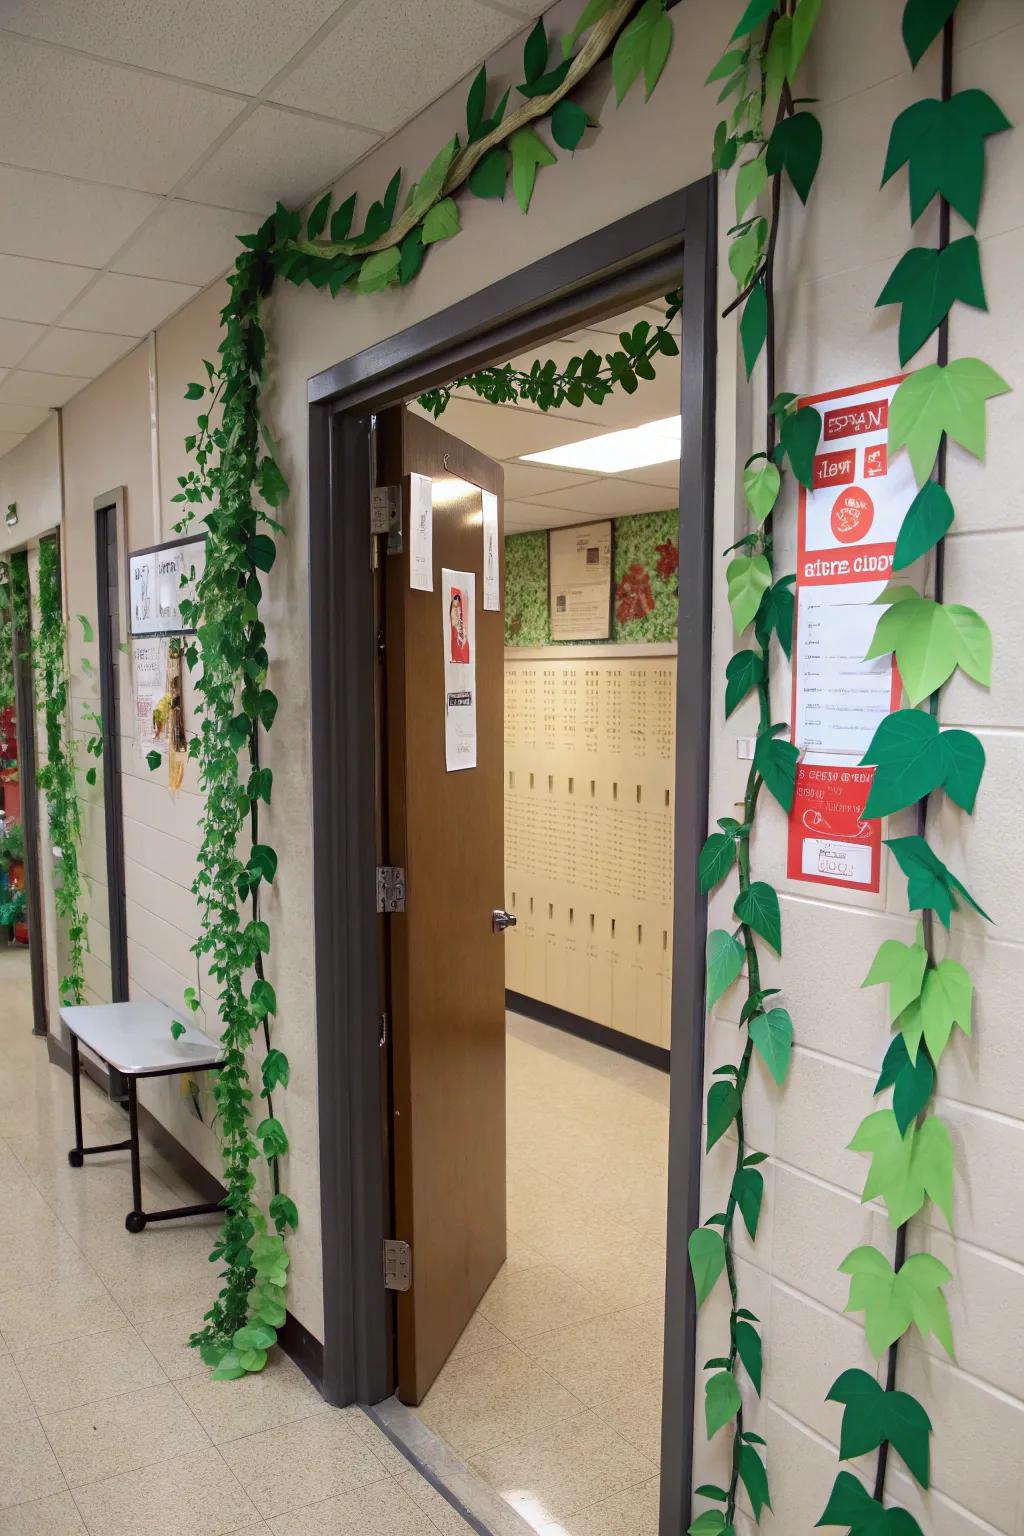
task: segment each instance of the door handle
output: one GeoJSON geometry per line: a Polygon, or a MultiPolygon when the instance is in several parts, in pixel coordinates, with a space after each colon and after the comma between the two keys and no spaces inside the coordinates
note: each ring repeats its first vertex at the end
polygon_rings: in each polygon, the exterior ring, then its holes
{"type": "Polygon", "coordinates": [[[492,932],[500,933],[517,925],[517,919],[516,914],[502,909],[495,909],[492,913],[492,932]]]}

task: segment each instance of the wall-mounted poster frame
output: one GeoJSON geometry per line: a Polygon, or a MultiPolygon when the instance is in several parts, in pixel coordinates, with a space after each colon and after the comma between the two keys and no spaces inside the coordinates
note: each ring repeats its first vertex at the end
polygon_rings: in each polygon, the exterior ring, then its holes
{"type": "Polygon", "coordinates": [[[548,530],[549,623],[553,642],[609,640],[612,635],[615,571],[615,527],[613,519],[601,519],[548,530]],[[591,559],[592,552],[607,544],[607,562],[591,559]],[[595,566],[592,578],[588,567],[595,566]]]}
{"type": "Polygon", "coordinates": [[[194,535],[129,552],[127,557],[129,630],[132,638],[193,633],[193,629],[183,623],[180,611],[180,597],[194,591],[194,581],[188,588],[181,588],[181,576],[193,570],[197,580],[205,566],[206,534],[194,535]]]}

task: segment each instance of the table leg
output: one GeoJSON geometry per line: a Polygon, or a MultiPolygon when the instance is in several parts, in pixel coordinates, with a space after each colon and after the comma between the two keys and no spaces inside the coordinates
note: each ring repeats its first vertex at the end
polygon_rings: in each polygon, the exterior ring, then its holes
{"type": "Polygon", "coordinates": [[[127,1230],[134,1232],[141,1231],[147,1222],[142,1206],[140,1151],[138,1123],[137,1079],[133,1076],[127,1078],[128,1090],[133,1208],[126,1219],[127,1230]]]}
{"type": "Polygon", "coordinates": [[[73,1032],[70,1037],[72,1086],[75,1132],[75,1146],[68,1154],[69,1165],[82,1168],[84,1159],[81,1096],[81,1075],[80,1054],[78,1038],[73,1032]]]}

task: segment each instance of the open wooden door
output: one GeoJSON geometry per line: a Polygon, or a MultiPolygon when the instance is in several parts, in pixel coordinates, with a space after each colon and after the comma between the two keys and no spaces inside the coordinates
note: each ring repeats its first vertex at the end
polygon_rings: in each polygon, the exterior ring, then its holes
{"type": "Polygon", "coordinates": [[[399,1291],[397,1309],[397,1391],[406,1404],[421,1402],[506,1255],[506,1218],[503,810],[503,612],[484,601],[499,602],[502,549],[502,471],[500,466],[402,407],[386,412],[379,421],[379,484],[402,486],[402,548],[384,557],[385,654],[384,805],[383,841],[387,863],[405,870],[405,910],[387,917],[395,1238],[410,1245],[410,1288],[399,1291]],[[432,555],[426,560],[413,523],[425,505],[432,507],[432,555]],[[497,499],[496,517],[485,518],[485,492],[497,499]],[[490,538],[491,581],[485,585],[485,539],[490,538]]]}

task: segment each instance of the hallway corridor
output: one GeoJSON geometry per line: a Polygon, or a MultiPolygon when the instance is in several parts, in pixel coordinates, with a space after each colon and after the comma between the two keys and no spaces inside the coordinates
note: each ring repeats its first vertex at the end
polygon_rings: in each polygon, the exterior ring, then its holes
{"type": "MultiPolygon", "coordinates": [[[[123,1227],[131,1196],[126,1153],[88,1160],[81,1171],[69,1168],[66,1150],[73,1140],[70,1080],[47,1060],[46,1042],[31,1035],[28,952],[0,946],[0,1217],[5,1240],[0,1252],[0,1536],[334,1536],[464,1536],[470,1528],[359,1409],[329,1409],[299,1370],[278,1351],[263,1373],[230,1383],[214,1382],[186,1341],[215,1292],[215,1271],[206,1261],[215,1220],[154,1226],[133,1237],[123,1227]]],[[[143,1140],[143,1181],[146,1200],[165,1206],[196,1196],[143,1140]]],[[[124,1114],[87,1080],[82,1083],[86,1142],[124,1135],[124,1114]]]]}

